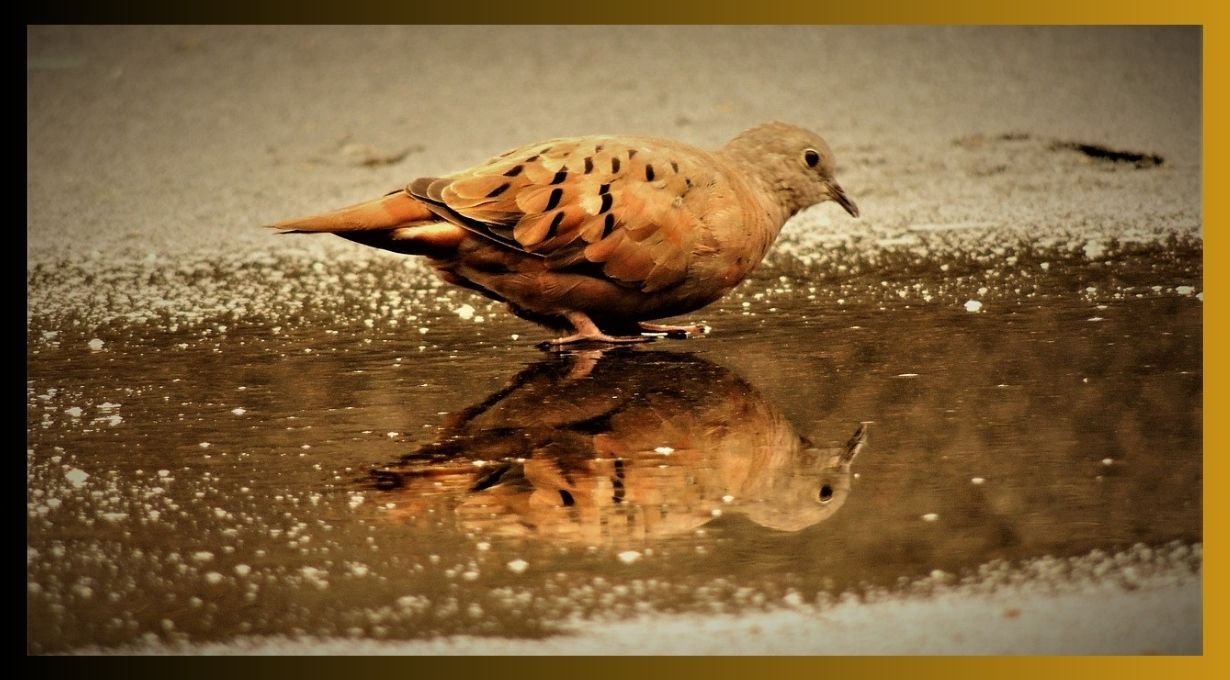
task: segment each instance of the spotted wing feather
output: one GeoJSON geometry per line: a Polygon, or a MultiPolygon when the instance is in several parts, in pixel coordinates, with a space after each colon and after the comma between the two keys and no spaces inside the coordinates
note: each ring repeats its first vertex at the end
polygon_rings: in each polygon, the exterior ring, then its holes
{"type": "Polygon", "coordinates": [[[556,140],[514,150],[473,169],[442,178],[423,178],[406,187],[409,194],[423,201],[441,217],[512,249],[545,258],[550,269],[563,269],[598,265],[607,277],[652,293],[683,280],[701,223],[685,199],[694,182],[684,173],[690,159],[687,151],[674,144],[645,140],[594,137],[556,140]]]}

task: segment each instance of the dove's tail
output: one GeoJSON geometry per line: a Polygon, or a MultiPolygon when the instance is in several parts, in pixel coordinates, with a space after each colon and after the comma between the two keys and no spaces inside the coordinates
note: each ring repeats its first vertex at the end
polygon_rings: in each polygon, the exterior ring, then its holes
{"type": "Polygon", "coordinates": [[[399,190],[380,198],[314,216],[283,221],[268,226],[272,228],[294,233],[317,232],[336,233],[356,231],[386,230],[418,223],[433,222],[440,220],[427,207],[404,191],[399,190]]]}
{"type": "Polygon", "coordinates": [[[467,233],[463,229],[444,221],[423,204],[404,191],[400,190],[377,199],[313,216],[282,221],[268,226],[284,233],[331,233],[362,244],[405,254],[441,257],[454,250],[467,233]]]}

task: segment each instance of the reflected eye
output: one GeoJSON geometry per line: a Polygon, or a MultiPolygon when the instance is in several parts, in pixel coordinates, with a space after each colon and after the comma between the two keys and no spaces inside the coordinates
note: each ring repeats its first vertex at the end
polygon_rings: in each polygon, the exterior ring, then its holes
{"type": "Polygon", "coordinates": [[[819,500],[822,504],[831,501],[833,496],[833,489],[828,483],[821,486],[819,494],[819,500]]]}
{"type": "Polygon", "coordinates": [[[803,156],[803,161],[808,167],[813,168],[819,164],[821,157],[818,151],[809,148],[804,151],[803,156]]]}

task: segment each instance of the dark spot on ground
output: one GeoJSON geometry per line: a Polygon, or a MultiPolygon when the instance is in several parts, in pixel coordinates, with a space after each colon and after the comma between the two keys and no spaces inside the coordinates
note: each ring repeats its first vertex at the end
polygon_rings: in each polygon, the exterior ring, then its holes
{"type": "Polygon", "coordinates": [[[1161,155],[1140,152],[1117,150],[1100,145],[1066,141],[1057,141],[1050,146],[1051,150],[1059,151],[1064,150],[1071,150],[1080,152],[1091,158],[1116,163],[1133,163],[1139,168],[1153,167],[1163,164],[1164,159],[1161,155]]]}

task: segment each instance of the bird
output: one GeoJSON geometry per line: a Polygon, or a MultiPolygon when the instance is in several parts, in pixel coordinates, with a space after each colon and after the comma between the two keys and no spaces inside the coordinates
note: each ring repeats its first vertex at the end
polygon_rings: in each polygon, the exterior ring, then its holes
{"type": "Polygon", "coordinates": [[[514,148],[474,167],[441,177],[420,177],[382,197],[325,213],[267,225],[283,233],[331,233],[355,242],[402,254],[424,256],[441,279],[506,304],[513,314],[563,334],[545,344],[558,348],[579,343],[634,343],[662,335],[685,338],[709,331],[704,325],[663,325],[653,321],[694,312],[725,296],[763,260],[788,218],[813,205],[833,200],[855,219],[860,210],[837,181],[835,157],[825,139],[808,129],[782,122],[770,122],[742,131],[715,152],[661,137],[598,135],[554,139],[514,148]]]}
{"type": "Polygon", "coordinates": [[[816,443],[799,433],[780,407],[733,370],[692,353],[614,346],[553,354],[522,369],[501,388],[469,407],[447,415],[428,441],[397,460],[372,467],[362,485],[388,493],[389,520],[437,522],[451,514],[464,532],[588,544],[642,542],[690,533],[722,514],[740,515],[769,530],[795,532],[828,520],[845,504],[853,490],[852,463],[868,443],[868,421],[862,422],[845,442],[816,443]]]}

